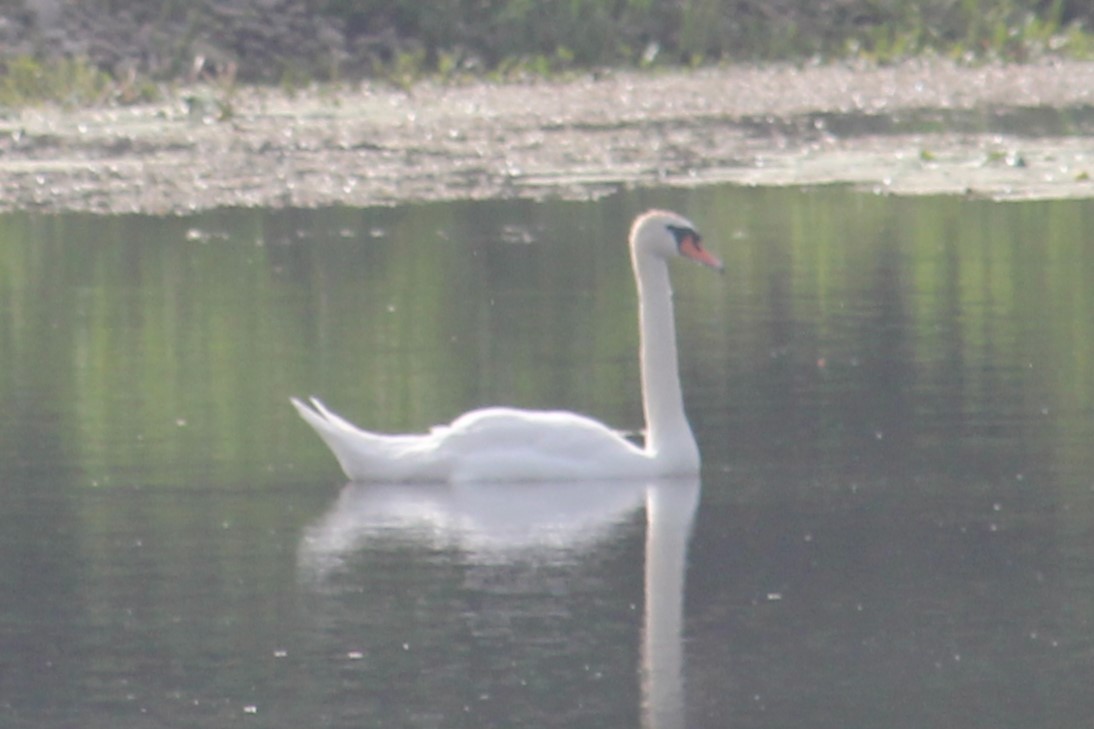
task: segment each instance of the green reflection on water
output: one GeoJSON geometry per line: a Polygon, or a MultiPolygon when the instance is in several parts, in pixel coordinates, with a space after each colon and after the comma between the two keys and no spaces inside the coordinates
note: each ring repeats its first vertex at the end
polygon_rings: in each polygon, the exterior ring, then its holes
{"type": "MultiPolygon", "coordinates": [[[[422,429],[477,405],[497,403],[579,409],[628,429],[640,427],[633,286],[622,238],[630,216],[650,201],[683,209],[699,222],[729,267],[725,282],[683,266],[676,270],[684,372],[692,377],[691,397],[713,422],[753,418],[775,432],[781,419],[810,421],[798,434],[821,451],[847,444],[840,434],[897,426],[923,437],[1016,422],[1034,409],[1051,415],[1052,447],[1063,458],[1084,458],[1094,391],[1092,274],[1092,207],[1087,201],[1000,203],[949,198],[893,199],[833,188],[810,191],[718,188],[661,194],[635,193],[599,203],[489,203],[430,205],[401,209],[294,211],[231,211],[191,218],[10,215],[0,224],[0,341],[3,345],[0,399],[9,415],[2,424],[13,462],[62,461],[87,484],[180,482],[263,483],[290,468],[319,473],[329,460],[285,406],[288,395],[317,394],[362,424],[385,430],[422,429]]],[[[707,434],[720,450],[750,447],[707,434]]]]}
{"type": "MultiPolygon", "coordinates": [[[[1094,433],[1093,300],[1088,282],[1094,274],[1094,206],[1088,201],[1005,203],[955,198],[887,198],[832,188],[810,191],[757,190],[730,196],[711,191],[702,195],[698,216],[712,230],[736,231],[739,239],[724,247],[731,280],[722,306],[726,324],[725,350],[734,368],[766,391],[757,397],[723,388],[727,408],[738,402],[755,408],[767,434],[794,433],[793,448],[817,447],[811,457],[823,459],[835,447],[839,459],[857,445],[852,435],[894,436],[907,453],[888,451],[887,458],[946,456],[946,447],[973,442],[1002,451],[1024,448],[1054,451],[1064,469],[1089,463],[1086,444],[1094,433]]],[[[779,460],[778,447],[766,456],[779,460]]]]}

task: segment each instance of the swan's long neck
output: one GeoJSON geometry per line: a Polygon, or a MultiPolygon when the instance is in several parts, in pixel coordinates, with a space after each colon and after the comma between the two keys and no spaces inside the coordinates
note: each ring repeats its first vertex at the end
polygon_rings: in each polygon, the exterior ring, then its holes
{"type": "Polygon", "coordinates": [[[667,471],[692,472],[698,467],[699,455],[684,409],[678,365],[671,285],[665,260],[637,253],[632,254],[638,289],[640,325],[640,361],[643,402],[646,425],[646,449],[656,460],[665,464],[667,471]]]}

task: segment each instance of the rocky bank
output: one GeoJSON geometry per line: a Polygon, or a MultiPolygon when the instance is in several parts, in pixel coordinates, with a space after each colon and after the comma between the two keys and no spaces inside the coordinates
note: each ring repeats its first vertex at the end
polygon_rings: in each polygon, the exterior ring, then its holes
{"type": "Polygon", "coordinates": [[[450,85],[423,82],[406,90],[378,84],[315,87],[293,94],[262,87],[227,88],[198,83],[151,104],[88,109],[26,109],[0,119],[0,210],[178,213],[227,206],[381,205],[417,200],[600,195],[625,185],[772,184],[850,183],[888,193],[958,193],[1000,198],[1088,197],[1094,195],[1094,63],[1063,62],[967,67],[928,59],[885,68],[848,65],[733,67],[653,73],[613,72],[564,80],[450,85]]]}

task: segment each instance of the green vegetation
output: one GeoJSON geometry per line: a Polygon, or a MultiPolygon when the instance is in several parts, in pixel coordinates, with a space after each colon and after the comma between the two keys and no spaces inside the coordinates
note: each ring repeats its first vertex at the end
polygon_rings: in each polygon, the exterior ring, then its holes
{"type": "Polygon", "coordinates": [[[49,102],[74,107],[100,105],[108,102],[129,103],[151,100],[160,96],[156,85],[149,80],[133,74],[123,79],[116,79],[84,58],[63,58],[42,61],[29,56],[19,56],[0,63],[0,107],[15,107],[44,102],[49,102]]]}
{"type": "Polygon", "coordinates": [[[112,82],[109,76],[85,61],[73,59],[62,59],[44,63],[23,55],[8,61],[0,78],[0,105],[19,105],[29,101],[48,100],[75,105],[87,105],[102,102],[112,82]]]}
{"type": "MultiPolygon", "coordinates": [[[[984,60],[1024,61],[1051,54],[1075,58],[1094,58],[1094,6],[1082,0],[776,0],[572,0],[546,3],[533,0],[448,0],[431,4],[408,0],[283,0],[259,14],[251,0],[192,6],[172,0],[91,0],[79,6],[98,19],[94,25],[59,26],[51,31],[77,37],[86,48],[109,49],[82,57],[59,57],[33,23],[26,27],[32,41],[0,55],[0,104],[134,102],[157,96],[160,83],[182,78],[255,82],[276,82],[293,89],[309,82],[378,78],[404,86],[429,75],[449,80],[555,74],[581,68],[670,66],[784,60],[860,58],[883,63],[929,52],[972,63],[984,60]],[[145,65],[133,66],[133,58],[147,58],[145,65]]],[[[0,4],[0,16],[16,13],[0,4]]]]}
{"type": "Polygon", "coordinates": [[[885,61],[929,50],[959,57],[1023,60],[1049,51],[1090,57],[1094,9],[1076,0],[840,0],[764,2],[753,0],[623,0],[619,2],[596,0],[545,3],[528,0],[430,3],[330,1],[328,11],[343,20],[350,38],[383,36],[397,41],[373,44],[381,65],[399,62],[402,53],[420,53],[430,68],[452,67],[454,57],[471,68],[502,69],[511,66],[548,67],[709,63],[728,60],[747,61],[859,54],[885,61]]]}

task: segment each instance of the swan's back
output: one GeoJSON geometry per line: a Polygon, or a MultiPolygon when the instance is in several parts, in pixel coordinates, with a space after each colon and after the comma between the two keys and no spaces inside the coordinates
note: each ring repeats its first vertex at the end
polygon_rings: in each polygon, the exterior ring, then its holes
{"type": "Polygon", "coordinates": [[[312,407],[294,399],[295,408],[326,442],[351,480],[393,482],[528,481],[621,478],[649,475],[651,462],[644,452],[618,434],[591,418],[563,411],[528,411],[509,408],[487,408],[466,413],[451,423],[421,435],[383,435],[360,430],[312,398],[312,407]]]}
{"type": "Polygon", "coordinates": [[[649,471],[649,459],[645,453],[617,433],[591,418],[565,411],[528,411],[509,408],[487,408],[466,413],[448,426],[434,430],[429,436],[438,438],[438,449],[451,466],[451,480],[461,481],[482,480],[503,480],[507,481],[597,479],[637,476],[649,471]]]}

